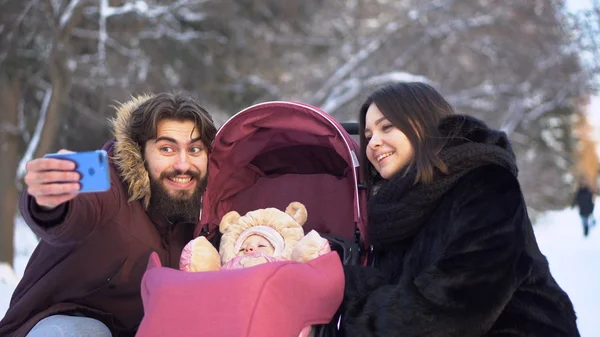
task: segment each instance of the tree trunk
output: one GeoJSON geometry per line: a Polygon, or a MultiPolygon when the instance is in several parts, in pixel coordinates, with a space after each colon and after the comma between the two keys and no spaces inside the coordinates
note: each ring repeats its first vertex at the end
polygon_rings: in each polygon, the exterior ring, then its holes
{"type": "Polygon", "coordinates": [[[10,79],[3,76],[0,79],[0,109],[2,109],[0,116],[0,216],[0,262],[4,262],[13,265],[14,257],[14,220],[17,209],[18,191],[15,182],[15,174],[19,161],[18,148],[19,144],[18,115],[19,98],[21,97],[21,82],[15,78],[10,79]]]}
{"type": "Polygon", "coordinates": [[[37,148],[34,152],[34,159],[51,152],[55,152],[60,149],[54,148],[57,136],[61,123],[63,103],[68,93],[68,83],[69,73],[64,64],[64,62],[58,54],[51,55],[48,67],[52,89],[52,94],[48,106],[44,125],[37,148]]]}

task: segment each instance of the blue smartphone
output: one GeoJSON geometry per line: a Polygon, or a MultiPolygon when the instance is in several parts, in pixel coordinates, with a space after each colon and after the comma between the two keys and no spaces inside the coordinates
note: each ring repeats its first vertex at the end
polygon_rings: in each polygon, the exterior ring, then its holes
{"type": "Polygon", "coordinates": [[[53,158],[73,161],[76,165],[76,169],[80,174],[81,177],[79,181],[81,186],[80,193],[93,192],[100,192],[107,191],[110,187],[110,176],[108,158],[106,151],[102,150],[96,150],[96,151],[64,153],[56,153],[46,154],[44,158],[53,158]]]}

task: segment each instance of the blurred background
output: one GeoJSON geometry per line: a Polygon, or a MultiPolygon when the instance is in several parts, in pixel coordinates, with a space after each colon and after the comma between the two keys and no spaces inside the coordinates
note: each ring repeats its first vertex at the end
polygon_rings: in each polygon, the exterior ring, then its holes
{"type": "MultiPolygon", "coordinates": [[[[64,148],[76,151],[100,148],[111,136],[107,119],[115,113],[112,105],[144,92],[184,91],[194,96],[212,113],[218,125],[248,105],[269,100],[298,100],[318,106],[341,121],[355,120],[361,102],[375,87],[395,81],[424,81],[436,87],[460,112],[474,115],[508,133],[518,156],[520,179],[533,220],[548,219],[548,213],[570,207],[580,177],[596,189],[599,166],[596,145],[600,123],[600,103],[597,96],[600,53],[600,3],[594,0],[203,0],[0,0],[0,263],[11,269],[19,256],[26,261],[37,241],[29,234],[20,234],[17,198],[23,187],[24,164],[30,159],[64,148]]],[[[567,225],[581,238],[580,220],[574,211],[567,225]]]]}

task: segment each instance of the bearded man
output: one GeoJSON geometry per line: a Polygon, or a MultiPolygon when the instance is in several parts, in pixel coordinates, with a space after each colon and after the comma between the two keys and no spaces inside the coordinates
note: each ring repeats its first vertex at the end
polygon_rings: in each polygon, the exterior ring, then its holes
{"type": "Polygon", "coordinates": [[[112,122],[115,138],[104,146],[110,157],[111,188],[107,191],[98,193],[78,193],[80,177],[72,161],[47,158],[35,159],[27,163],[26,188],[20,199],[20,211],[27,223],[40,240],[12,297],[9,309],[0,324],[0,336],[134,336],[143,314],[140,286],[150,253],[157,252],[163,265],[177,269],[182,248],[192,239],[194,229],[198,222],[202,196],[206,185],[207,158],[216,129],[209,113],[190,97],[165,93],[154,96],[140,96],[120,105],[112,122]]]}

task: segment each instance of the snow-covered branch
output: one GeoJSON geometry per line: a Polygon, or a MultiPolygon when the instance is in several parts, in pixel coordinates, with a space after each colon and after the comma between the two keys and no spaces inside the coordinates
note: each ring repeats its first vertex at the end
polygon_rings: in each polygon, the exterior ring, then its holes
{"type": "Polygon", "coordinates": [[[69,21],[71,20],[76,8],[80,5],[81,0],[71,0],[68,5],[65,11],[64,11],[60,17],[59,23],[59,27],[61,30],[65,28],[69,21]]]}
{"type": "Polygon", "coordinates": [[[98,64],[101,65],[105,64],[106,57],[106,53],[105,48],[107,37],[106,21],[107,17],[107,13],[110,8],[108,0],[101,0],[100,3],[99,27],[98,32],[98,48],[97,46],[98,54],[98,64]]]}
{"type": "Polygon", "coordinates": [[[565,100],[570,93],[571,89],[570,87],[566,86],[559,91],[551,101],[545,102],[542,104],[538,105],[529,112],[524,120],[526,126],[532,121],[536,120],[546,113],[557,108],[562,105],[565,100]]]}
{"type": "Polygon", "coordinates": [[[526,92],[530,90],[531,86],[528,82],[524,82],[518,85],[510,84],[496,84],[486,81],[477,86],[449,94],[445,97],[450,101],[468,101],[473,99],[482,98],[489,99],[489,97],[510,94],[514,92],[526,92]]]}
{"type": "Polygon", "coordinates": [[[382,36],[370,42],[363,48],[362,48],[348,60],[345,64],[338,68],[319,90],[317,90],[313,97],[316,102],[323,101],[330,91],[341,82],[341,80],[347,76],[359,66],[363,62],[369,58],[372,54],[378,50],[387,38],[397,32],[402,26],[395,22],[391,22],[385,26],[382,32],[382,36]]]}
{"type": "Polygon", "coordinates": [[[26,164],[32,159],[35,152],[39,143],[44,126],[46,121],[46,117],[52,96],[53,91],[53,87],[48,87],[45,92],[40,110],[38,119],[33,136],[27,147],[26,151],[19,163],[15,179],[17,184],[18,184],[24,176],[26,172],[26,164]]]}
{"type": "MultiPolygon", "coordinates": [[[[107,17],[122,15],[130,13],[136,13],[148,18],[151,19],[170,13],[179,8],[189,5],[202,3],[208,0],[197,0],[193,1],[187,0],[179,0],[169,5],[161,6],[149,6],[147,2],[143,0],[136,0],[138,1],[128,2],[118,7],[114,7],[110,6],[104,10],[103,15],[107,17]]],[[[191,18],[193,14],[189,11],[182,15],[186,15],[191,18]]],[[[200,14],[194,13],[196,16],[192,19],[197,20],[200,14]]]]}
{"type": "Polygon", "coordinates": [[[357,97],[360,93],[362,88],[361,81],[355,78],[351,78],[342,82],[331,91],[327,99],[320,107],[324,111],[332,115],[342,106],[353,99],[357,97]]]}
{"type": "Polygon", "coordinates": [[[435,85],[431,80],[423,76],[404,72],[391,72],[372,76],[364,80],[355,78],[351,78],[342,82],[332,90],[325,101],[320,107],[324,111],[330,114],[334,114],[340,107],[354,99],[366,88],[370,88],[384,85],[389,83],[398,82],[422,82],[435,85]]]}
{"type": "Polygon", "coordinates": [[[146,1],[140,0],[141,1],[127,2],[121,6],[115,7],[110,6],[105,12],[100,15],[110,16],[114,16],[126,14],[131,13],[135,13],[144,14],[150,9],[146,1]]]}
{"type": "Polygon", "coordinates": [[[398,82],[421,82],[429,84],[434,86],[437,85],[428,78],[424,76],[414,74],[405,72],[390,72],[384,74],[373,76],[365,80],[364,86],[368,87],[372,87],[384,85],[389,83],[398,82]]]}
{"type": "Polygon", "coordinates": [[[502,127],[503,131],[510,135],[521,123],[525,128],[532,122],[537,120],[547,113],[563,106],[571,93],[572,89],[571,85],[567,84],[556,93],[554,97],[550,100],[545,101],[540,95],[536,96],[535,95],[531,98],[527,97],[523,98],[514,98],[511,104],[511,108],[508,114],[508,118],[502,127]]]}
{"type": "Polygon", "coordinates": [[[20,98],[18,105],[18,128],[22,137],[24,142],[27,143],[30,141],[30,135],[28,129],[27,131],[27,126],[26,119],[24,111],[24,100],[20,98]]]}
{"type": "MultiPolygon", "coordinates": [[[[115,51],[124,56],[131,57],[135,57],[139,56],[139,49],[128,48],[128,47],[121,44],[116,40],[112,38],[108,35],[106,37],[105,44],[110,47],[115,51]]],[[[100,34],[94,30],[89,30],[76,28],[72,30],[72,35],[81,38],[91,39],[95,40],[99,39],[100,34]]],[[[82,62],[86,63],[94,61],[94,62],[98,62],[100,56],[96,55],[90,56],[90,54],[85,54],[78,58],[77,57],[78,62],[82,62]]]]}
{"type": "Polygon", "coordinates": [[[510,136],[520,123],[524,117],[526,111],[523,100],[518,98],[513,98],[509,104],[509,108],[507,114],[507,118],[501,128],[506,134],[510,136]]]}
{"type": "Polygon", "coordinates": [[[52,14],[57,17],[60,10],[60,6],[61,0],[50,0],[49,3],[52,10],[52,14]]]}
{"type": "Polygon", "coordinates": [[[257,87],[264,89],[270,96],[275,97],[280,97],[281,95],[280,89],[277,86],[270,82],[263,79],[258,76],[254,75],[252,75],[248,77],[248,82],[257,87]]]}
{"type": "MultiPolygon", "coordinates": [[[[462,31],[473,28],[485,26],[493,24],[495,20],[499,15],[493,15],[487,14],[489,15],[482,15],[465,19],[457,19],[449,21],[439,26],[428,26],[428,29],[425,30],[427,34],[434,38],[438,38],[443,37],[451,33],[462,31]]],[[[503,12],[498,12],[500,15],[503,12]]]]}
{"type": "Polygon", "coordinates": [[[177,12],[177,14],[183,18],[186,22],[200,22],[205,20],[207,16],[205,13],[200,13],[191,11],[190,9],[186,7],[181,7],[177,12]]]}
{"type": "Polygon", "coordinates": [[[424,5],[423,7],[411,10],[408,14],[410,19],[414,21],[418,21],[422,16],[428,12],[440,9],[449,7],[453,4],[455,0],[432,0],[424,5]]]}
{"type": "Polygon", "coordinates": [[[23,13],[20,13],[15,23],[15,27],[19,27],[23,21],[27,14],[29,12],[33,5],[39,3],[39,0],[30,0],[26,5],[22,12],[23,13]]]}
{"type": "Polygon", "coordinates": [[[221,34],[214,32],[205,32],[193,30],[182,31],[178,31],[164,25],[159,26],[154,28],[156,29],[144,31],[139,34],[139,37],[143,39],[158,39],[166,36],[174,40],[182,42],[188,42],[192,40],[196,40],[200,39],[205,40],[214,40],[220,43],[225,43],[228,41],[227,37],[221,34]]]}
{"type": "MultiPolygon", "coordinates": [[[[333,92],[345,91],[345,89],[334,89],[343,79],[347,77],[359,67],[359,65],[371,57],[386,42],[404,27],[406,23],[402,25],[396,21],[392,21],[385,26],[383,30],[379,32],[378,37],[372,40],[363,47],[344,64],[335,71],[332,76],[328,78],[323,85],[311,98],[317,103],[322,102],[321,107],[331,107],[330,97],[336,97],[340,95],[333,92]]],[[[493,24],[497,18],[504,14],[502,10],[492,10],[491,13],[476,16],[465,19],[455,19],[441,25],[430,25],[425,27],[425,36],[419,42],[415,42],[411,47],[403,53],[403,57],[398,57],[394,63],[395,66],[401,68],[405,66],[405,62],[421,48],[429,44],[431,40],[449,35],[448,34],[493,24]]],[[[431,10],[450,5],[454,1],[434,1],[423,9],[416,12],[411,12],[415,18],[431,10]]],[[[349,82],[344,84],[346,86],[354,80],[350,78],[349,82]]],[[[346,97],[347,93],[342,96],[346,97]]]]}

